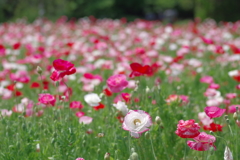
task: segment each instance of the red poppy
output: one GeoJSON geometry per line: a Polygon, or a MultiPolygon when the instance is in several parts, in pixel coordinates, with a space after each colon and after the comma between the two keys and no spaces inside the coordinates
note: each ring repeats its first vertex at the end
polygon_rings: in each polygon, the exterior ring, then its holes
{"type": "Polygon", "coordinates": [[[213,132],[222,131],[222,128],[223,126],[219,124],[215,124],[214,122],[212,123],[208,126],[204,125],[203,128],[204,130],[208,130],[213,132]]]}
{"type": "Polygon", "coordinates": [[[22,43],[16,43],[13,45],[13,49],[16,50],[20,48],[21,44],[22,43]]]}
{"type": "Polygon", "coordinates": [[[107,96],[112,96],[112,92],[107,88],[106,87],[103,91],[103,93],[107,96]]]}
{"type": "Polygon", "coordinates": [[[104,109],[105,108],[104,104],[100,103],[98,104],[100,105],[93,107],[95,110],[104,109]]]}
{"type": "Polygon", "coordinates": [[[141,64],[137,63],[131,63],[130,66],[132,70],[131,75],[130,73],[129,77],[132,78],[144,75],[144,74],[149,75],[151,75],[153,71],[151,67],[148,65],[146,65],[142,66],[141,64]]]}
{"type": "Polygon", "coordinates": [[[34,82],[31,84],[31,88],[39,88],[40,86],[40,84],[36,82],[34,82]]]}

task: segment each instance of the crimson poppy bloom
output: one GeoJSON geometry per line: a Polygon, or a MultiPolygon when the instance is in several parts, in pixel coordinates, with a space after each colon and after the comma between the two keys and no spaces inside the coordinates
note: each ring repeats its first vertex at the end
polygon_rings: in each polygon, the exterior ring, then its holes
{"type": "Polygon", "coordinates": [[[76,67],[75,69],[74,64],[71,63],[71,62],[60,59],[57,59],[53,61],[53,66],[55,70],[55,72],[54,70],[50,77],[53,81],[57,81],[64,77],[66,75],[70,75],[75,73],[76,71],[76,67]]]}
{"type": "Polygon", "coordinates": [[[130,66],[132,70],[131,74],[128,76],[131,78],[137,77],[141,76],[145,74],[147,75],[151,75],[153,71],[151,67],[148,65],[146,65],[142,66],[141,64],[137,63],[131,63],[130,66]]]}

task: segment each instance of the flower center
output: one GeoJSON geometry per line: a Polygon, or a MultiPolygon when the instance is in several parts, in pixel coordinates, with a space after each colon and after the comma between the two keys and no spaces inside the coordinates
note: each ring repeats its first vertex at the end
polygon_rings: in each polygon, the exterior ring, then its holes
{"type": "Polygon", "coordinates": [[[142,122],[138,119],[136,119],[133,121],[136,126],[139,126],[141,123],[142,122]]]}

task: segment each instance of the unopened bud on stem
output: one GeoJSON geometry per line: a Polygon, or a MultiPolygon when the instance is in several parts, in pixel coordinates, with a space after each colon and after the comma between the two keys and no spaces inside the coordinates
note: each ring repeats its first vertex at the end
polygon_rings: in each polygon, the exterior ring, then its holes
{"type": "Polygon", "coordinates": [[[42,74],[42,68],[38,66],[37,67],[37,72],[38,74],[42,74]]]}

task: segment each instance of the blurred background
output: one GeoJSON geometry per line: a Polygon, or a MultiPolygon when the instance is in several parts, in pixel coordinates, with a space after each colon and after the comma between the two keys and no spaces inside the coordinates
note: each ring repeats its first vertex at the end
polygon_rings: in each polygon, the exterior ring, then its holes
{"type": "Polygon", "coordinates": [[[202,19],[211,18],[215,19],[217,21],[236,21],[240,19],[240,0],[0,0],[0,22],[12,21],[20,18],[24,18],[30,22],[34,21],[37,17],[45,17],[51,20],[55,20],[64,15],[71,19],[76,19],[88,16],[93,16],[97,18],[113,18],[113,19],[125,17],[129,21],[139,18],[150,20],[165,20],[169,22],[173,22],[179,20],[192,19],[198,17],[202,19]]]}

